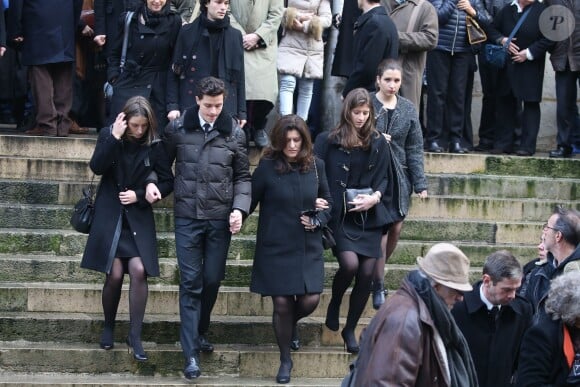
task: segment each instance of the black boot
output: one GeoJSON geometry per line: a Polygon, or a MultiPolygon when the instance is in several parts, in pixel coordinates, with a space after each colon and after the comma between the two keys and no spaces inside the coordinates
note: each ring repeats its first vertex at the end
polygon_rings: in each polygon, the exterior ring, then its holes
{"type": "Polygon", "coordinates": [[[373,307],[376,311],[377,310],[382,306],[385,301],[385,291],[383,282],[382,282],[377,281],[373,283],[372,297],[373,307]]]}

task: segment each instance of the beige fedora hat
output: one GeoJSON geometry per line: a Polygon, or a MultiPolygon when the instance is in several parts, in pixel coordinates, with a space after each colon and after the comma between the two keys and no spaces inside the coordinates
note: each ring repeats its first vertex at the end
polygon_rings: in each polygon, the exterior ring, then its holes
{"type": "Polygon", "coordinates": [[[469,260],[461,250],[452,244],[446,243],[439,243],[432,246],[425,256],[417,258],[417,264],[422,271],[438,283],[453,289],[464,292],[473,290],[469,281],[469,270],[470,264],[469,260]]]}

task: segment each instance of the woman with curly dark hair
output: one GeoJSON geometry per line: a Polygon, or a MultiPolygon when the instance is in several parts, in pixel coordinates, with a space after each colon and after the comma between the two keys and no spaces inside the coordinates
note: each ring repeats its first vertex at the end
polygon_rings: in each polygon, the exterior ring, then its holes
{"type": "Polygon", "coordinates": [[[339,330],[339,311],[343,296],[354,278],[355,282],[350,298],[349,309],[345,326],[341,334],[348,352],[357,353],[359,349],[355,335],[355,328],[368,300],[375,261],[382,255],[380,245],[383,226],[386,222],[386,211],[381,201],[386,189],[390,168],[390,152],[385,139],[375,128],[373,102],[368,92],[361,88],[350,91],[344,101],[339,124],[326,135],[319,135],[316,140],[315,153],[326,163],[326,172],[333,201],[331,228],[334,232],[336,243],[333,253],[337,257],[339,268],[334,277],[332,287],[332,297],[329,304],[325,323],[328,328],[334,331],[339,330]],[[354,189],[359,189],[358,194],[348,196],[354,189]]]}
{"type": "Polygon", "coordinates": [[[289,383],[292,366],[290,348],[299,349],[296,328],[296,322],[312,313],[317,306],[323,289],[324,263],[321,229],[330,219],[330,205],[331,199],[325,174],[324,162],[314,157],[309,131],[304,120],[295,115],[287,115],[278,120],[271,133],[271,145],[266,151],[252,177],[252,201],[250,213],[260,204],[260,212],[250,291],[272,297],[273,307],[273,326],[280,352],[280,366],[276,379],[278,383],[289,383]]]}

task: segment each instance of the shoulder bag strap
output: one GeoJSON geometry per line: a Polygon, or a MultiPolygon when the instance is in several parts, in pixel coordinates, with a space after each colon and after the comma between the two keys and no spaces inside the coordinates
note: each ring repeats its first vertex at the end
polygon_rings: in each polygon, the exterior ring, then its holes
{"type": "Polygon", "coordinates": [[[511,41],[521,26],[529,13],[531,9],[531,5],[527,7],[529,7],[520,18],[518,22],[510,34],[504,46],[507,49],[508,46],[511,41]]]}
{"type": "Polygon", "coordinates": [[[128,11],[125,18],[124,32],[122,49],[120,63],[120,69],[122,73],[126,62],[127,48],[128,44],[129,30],[130,24],[134,13],[133,11],[128,11]]]}
{"type": "Polygon", "coordinates": [[[424,0],[418,0],[416,5],[413,10],[410,17],[406,32],[409,33],[413,32],[413,28],[415,23],[418,16],[419,10],[424,0]]]}

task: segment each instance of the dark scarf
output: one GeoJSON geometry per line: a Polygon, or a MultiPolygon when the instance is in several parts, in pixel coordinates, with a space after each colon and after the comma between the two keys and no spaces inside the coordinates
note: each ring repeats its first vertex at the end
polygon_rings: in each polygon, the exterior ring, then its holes
{"type": "Polygon", "coordinates": [[[167,4],[162,8],[160,12],[152,12],[144,3],[141,13],[145,21],[145,25],[152,29],[153,29],[161,23],[161,19],[167,15],[168,10],[168,6],[167,4]]]}
{"type": "Polygon", "coordinates": [[[429,280],[421,275],[419,271],[415,270],[408,274],[408,279],[426,305],[434,322],[435,326],[443,341],[447,354],[451,383],[451,387],[477,387],[478,383],[474,364],[466,341],[462,333],[461,333],[445,303],[437,294],[430,284],[429,280]]]}

